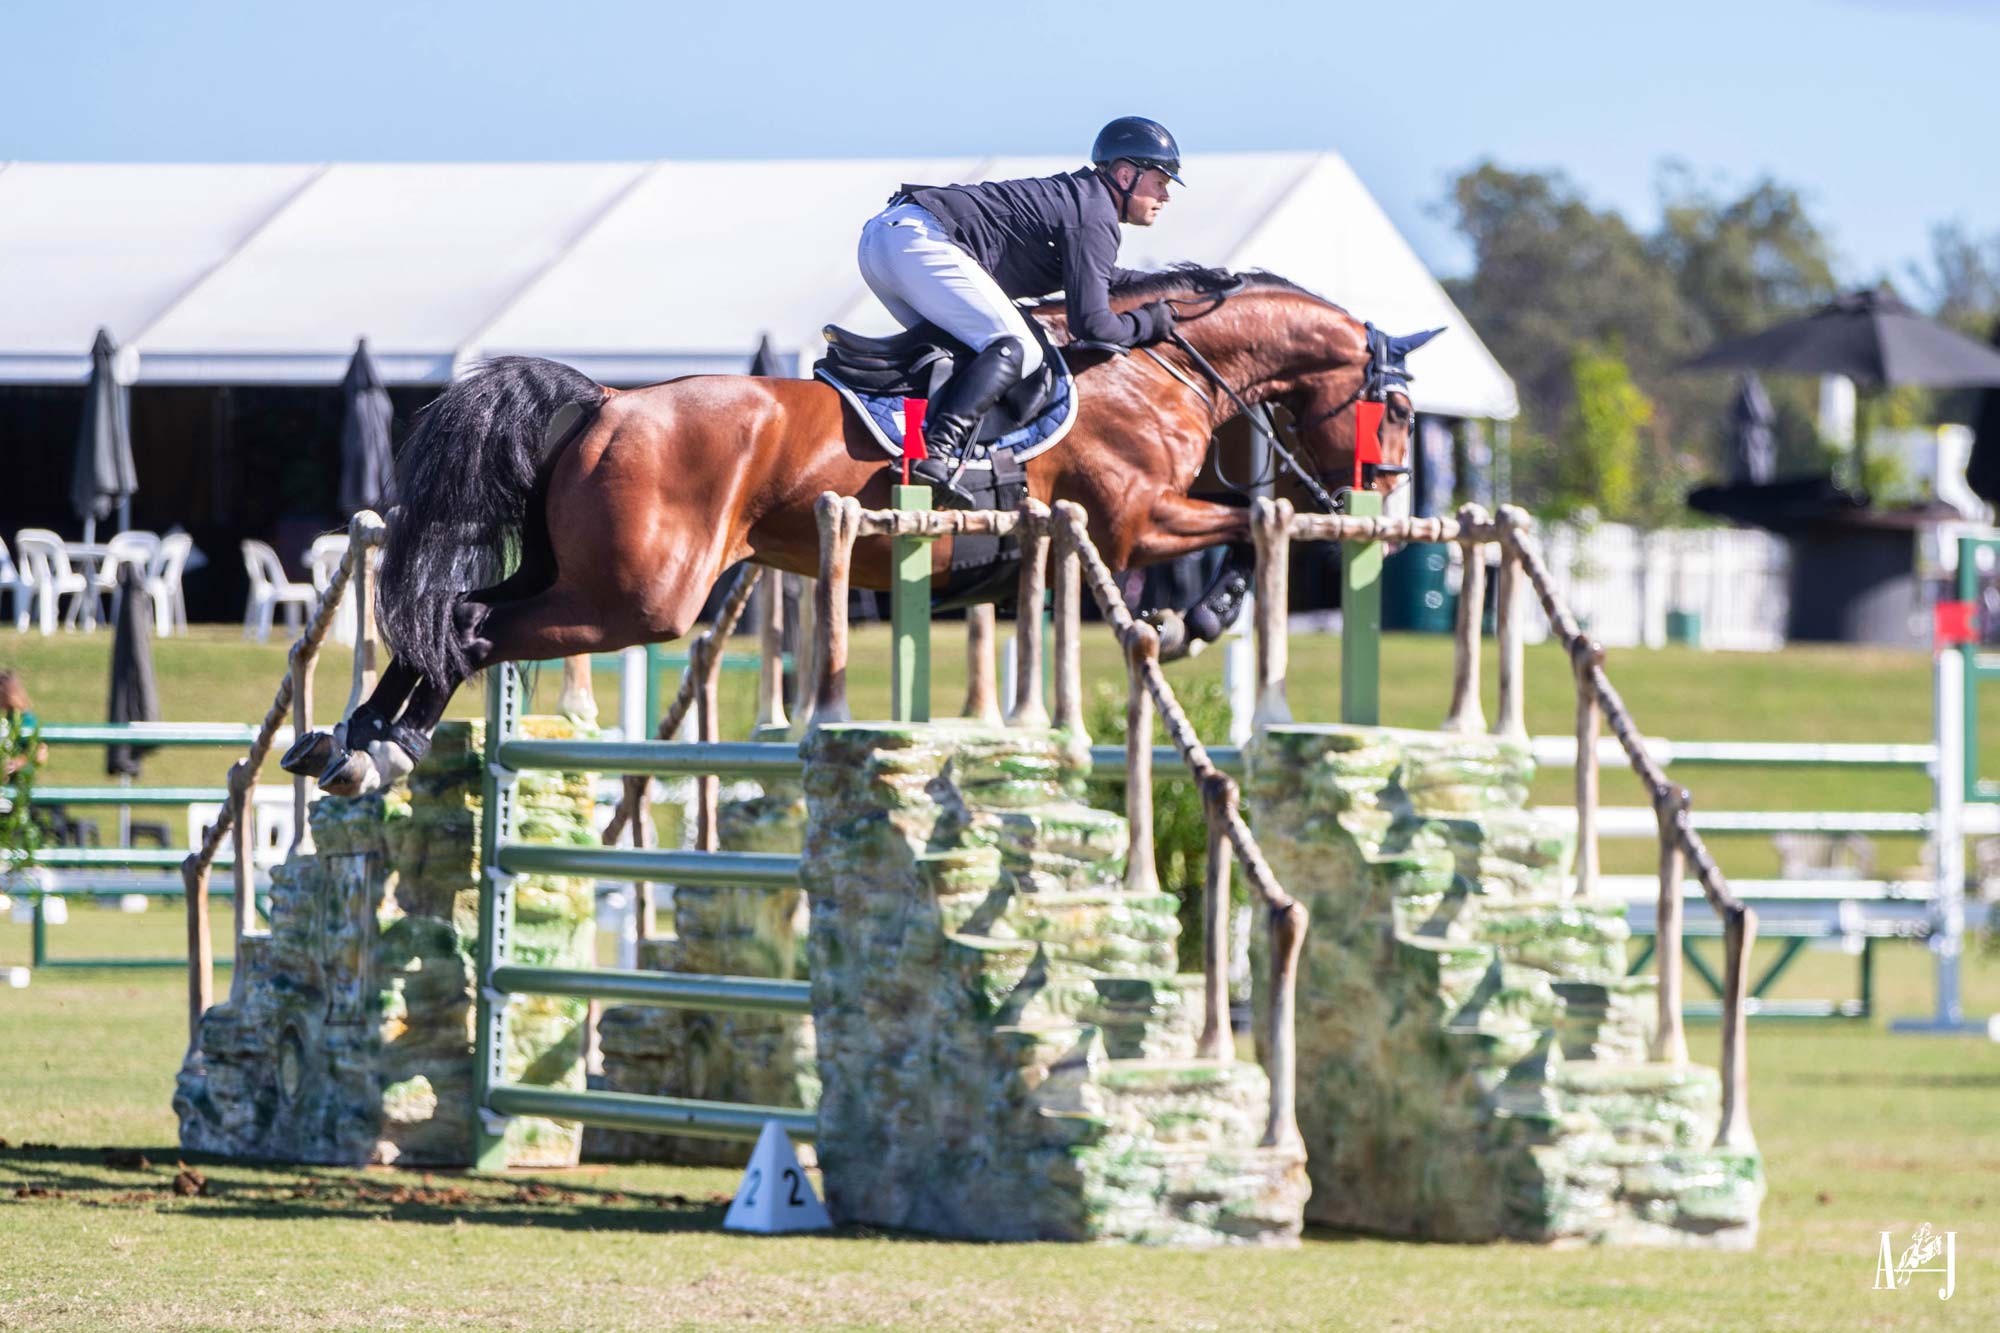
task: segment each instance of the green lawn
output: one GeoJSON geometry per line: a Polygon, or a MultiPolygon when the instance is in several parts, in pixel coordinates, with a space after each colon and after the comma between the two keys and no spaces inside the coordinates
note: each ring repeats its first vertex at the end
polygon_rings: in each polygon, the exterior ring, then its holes
{"type": "MultiPolygon", "coordinates": [[[[758,1239],[720,1233],[731,1172],[616,1167],[546,1175],[547,1191],[508,1179],[195,1162],[207,1192],[179,1197],[170,1092],[187,1034],[179,971],[43,970],[28,988],[0,994],[0,1329],[663,1328],[1154,1329],[1995,1328],[2000,1318],[2000,1047],[1980,1040],[1889,1035],[1886,1018],[1929,1010],[1930,957],[1915,945],[1882,949],[1874,1023],[1752,1026],[1750,1109],[1771,1182],[1753,1254],[1418,1245],[1314,1233],[1298,1251],[1185,1253],[1046,1246],[962,1245],[852,1231],[830,1237],[758,1239]],[[1921,1222],[1958,1233],[1957,1294],[1940,1303],[1933,1284],[1887,1293],[1870,1291],[1880,1229],[1902,1240],[1921,1222]]],[[[1610,670],[1645,731],[1685,738],[1925,741],[1929,733],[1928,661],[1918,654],[1796,649],[1767,657],[1668,650],[1614,654],[1610,670]]],[[[167,716],[188,721],[260,716],[282,666],[282,648],[241,644],[229,629],[156,646],[167,716]]],[[[1706,808],[1923,809],[1929,801],[1919,776],[1689,769],[1682,777],[1706,808]]],[[[101,719],[108,639],[0,634],[0,664],[23,667],[45,720],[101,719]]],[[[81,905],[51,937],[57,955],[173,954],[181,934],[174,907],[131,916],[81,905]]],[[[1385,647],[1385,720],[1423,726],[1444,710],[1449,645],[1393,635],[1385,647]]],[[[1336,701],[1334,641],[1304,637],[1293,644],[1293,709],[1299,717],[1331,717],[1336,701]]],[[[1557,733],[1571,725],[1567,670],[1557,654],[1530,653],[1530,728],[1557,733]]],[[[856,635],[855,713],[881,713],[888,696],[878,629],[856,635]]],[[[148,782],[218,783],[228,755],[168,750],[148,761],[148,782]]],[[[1853,960],[1812,952],[1781,994],[1848,993],[1853,960]]],[[[1965,970],[1968,1011],[2000,1012],[2000,956],[1975,947],[1965,970]]],[[[1768,839],[1735,839],[1719,847],[1725,870],[1748,876],[1769,870],[1768,839]]],[[[101,782],[99,751],[62,752],[47,781],[101,782]]],[[[750,677],[725,676],[726,734],[740,734],[750,706],[750,677]]],[[[955,703],[961,684],[957,649],[941,652],[936,700],[955,703]]],[[[1087,672],[1114,680],[1115,654],[1091,632],[1087,672]]],[[[25,957],[25,927],[0,924],[0,963],[25,957]]],[[[1714,1027],[1693,1026],[1694,1058],[1715,1060],[1714,1027]]],[[[1177,680],[1220,673],[1212,655],[1174,669],[1177,680]]],[[[320,691],[332,708],[345,660],[334,656],[320,691]]],[[[1649,850],[1615,849],[1615,868],[1646,869],[1649,850]]],[[[1565,800],[1568,774],[1545,775],[1539,799],[1565,800]]],[[[1607,801],[1635,804],[1637,792],[1607,783],[1607,801]]],[[[1886,866],[1915,855],[1886,845],[1886,866]]]]}

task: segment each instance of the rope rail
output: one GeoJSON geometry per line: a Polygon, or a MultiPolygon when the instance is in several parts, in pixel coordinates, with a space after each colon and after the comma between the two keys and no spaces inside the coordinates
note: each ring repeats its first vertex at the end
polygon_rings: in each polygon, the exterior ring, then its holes
{"type": "MultiPolygon", "coordinates": [[[[287,653],[287,669],[244,757],[231,765],[226,782],[228,797],[214,823],[207,827],[199,847],[180,863],[187,909],[190,1041],[198,1040],[201,1017],[213,1003],[213,946],[208,916],[209,875],[225,838],[235,833],[234,929],[238,947],[254,921],[254,790],[260,770],[289,711],[294,715],[294,733],[301,738],[311,729],[312,678],[319,651],[351,586],[358,592],[350,713],[373,683],[375,635],[370,579],[375,553],[386,541],[387,526],[378,514],[363,509],[348,523],[348,547],[307,625],[287,653]]],[[[311,848],[305,810],[307,777],[295,777],[294,850],[311,848]]]]}
{"type": "Polygon", "coordinates": [[[1258,499],[1251,518],[1259,552],[1258,725],[1290,719],[1283,700],[1286,543],[1290,540],[1337,541],[1457,542],[1463,551],[1463,582],[1456,625],[1452,703],[1443,729],[1471,734],[1486,732],[1479,700],[1481,626],[1486,571],[1480,548],[1492,543],[1501,549],[1495,626],[1499,659],[1499,712],[1492,733],[1525,741],[1523,585],[1532,589],[1570,663],[1576,694],[1577,893],[1587,893],[1598,883],[1598,729],[1608,723],[1618,746],[1649,793],[1660,845],[1657,948],[1659,991],[1653,1059],[1683,1064],[1687,1058],[1682,1012],[1681,914],[1684,867],[1691,867],[1705,899],[1723,925],[1726,965],[1722,1010],[1723,1107],[1716,1144],[1747,1148],[1754,1144],[1747,1118],[1746,960],[1756,935],[1756,913],[1735,896],[1692,821],[1690,793],[1667,778],[1605,670],[1605,650],[1585,634],[1561,598],[1534,536],[1534,519],[1518,507],[1505,506],[1491,519],[1475,504],[1462,507],[1454,519],[1294,515],[1288,502],[1258,499]]]}

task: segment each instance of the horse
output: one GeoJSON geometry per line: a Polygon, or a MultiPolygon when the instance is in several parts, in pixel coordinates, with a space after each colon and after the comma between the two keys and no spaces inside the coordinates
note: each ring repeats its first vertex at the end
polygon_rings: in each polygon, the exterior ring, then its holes
{"type": "MultiPolygon", "coordinates": [[[[453,692],[475,671],[503,662],[557,658],[676,639],[691,628],[721,570],[740,559],[807,576],[818,572],[817,498],[828,490],[886,509],[893,475],[881,451],[825,382],[707,374],[618,391],[551,360],[507,356],[456,382],[423,412],[403,448],[376,604],[392,657],[372,695],[334,732],[302,737],[281,762],[334,794],[355,794],[394,781],[420,760],[453,692]]],[[[1414,417],[1401,358],[1429,335],[1390,340],[1333,303],[1275,275],[1183,266],[1114,284],[1113,309],[1169,299],[1179,315],[1176,340],[1126,354],[1065,348],[1080,397],[1079,416],[1063,445],[1027,463],[1028,494],[1047,504],[1069,499],[1085,508],[1091,537],[1113,569],[1132,569],[1225,543],[1238,555],[1204,599],[1211,636],[1240,604],[1250,532],[1247,508],[1190,497],[1217,428],[1241,411],[1279,405],[1290,413],[1301,481],[1324,501],[1320,480],[1353,472],[1357,402],[1382,401],[1380,492],[1389,491],[1407,456],[1414,417]]],[[[851,565],[855,587],[890,587],[889,539],[859,541],[851,565]]],[[[1060,302],[1030,306],[1058,346],[1068,334],[1060,302]]],[[[950,539],[935,543],[935,568],[948,567],[950,539]]]]}

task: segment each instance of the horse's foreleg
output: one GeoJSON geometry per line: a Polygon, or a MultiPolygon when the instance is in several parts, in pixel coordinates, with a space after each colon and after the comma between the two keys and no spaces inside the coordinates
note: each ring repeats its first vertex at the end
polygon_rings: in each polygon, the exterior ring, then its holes
{"type": "Polygon", "coordinates": [[[1162,609],[1147,616],[1160,632],[1162,660],[1172,660],[1198,652],[1203,645],[1218,638],[1235,620],[1251,587],[1255,564],[1247,510],[1171,494],[1158,499],[1124,553],[1123,565],[1138,566],[1166,561],[1223,544],[1230,548],[1226,562],[1194,606],[1177,610],[1162,609]]]}
{"type": "Polygon", "coordinates": [[[1106,558],[1117,567],[1141,566],[1171,560],[1187,554],[1225,544],[1247,544],[1251,538],[1249,511],[1245,508],[1226,506],[1181,495],[1164,495],[1158,498],[1120,545],[1124,549],[1105,551],[1106,558]]]}

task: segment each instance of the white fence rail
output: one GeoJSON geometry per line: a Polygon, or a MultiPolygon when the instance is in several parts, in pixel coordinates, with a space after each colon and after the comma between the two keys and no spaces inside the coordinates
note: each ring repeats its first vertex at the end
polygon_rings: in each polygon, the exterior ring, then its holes
{"type": "MultiPolygon", "coordinates": [[[[1595,641],[1608,646],[1660,646],[1668,641],[1668,612],[1688,613],[1699,618],[1700,642],[1706,647],[1742,651],[1773,651],[1783,646],[1789,603],[1790,552],[1784,541],[1765,533],[1730,529],[1674,529],[1649,532],[1619,524],[1599,524],[1587,530],[1553,525],[1545,532],[1546,559],[1560,594],[1595,641]]],[[[1538,640],[1548,634],[1547,620],[1537,610],[1530,620],[1530,636],[1538,640]]]]}

